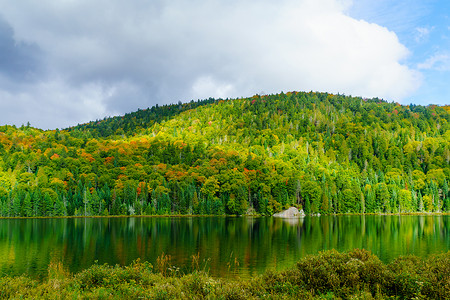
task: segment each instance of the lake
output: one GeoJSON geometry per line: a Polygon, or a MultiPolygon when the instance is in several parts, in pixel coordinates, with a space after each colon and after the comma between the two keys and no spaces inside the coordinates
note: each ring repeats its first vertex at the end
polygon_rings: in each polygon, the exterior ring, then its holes
{"type": "Polygon", "coordinates": [[[450,251],[450,215],[413,215],[397,216],[375,215],[346,215],[344,216],[325,216],[296,219],[229,217],[160,217],[28,219],[0,219],[0,272],[11,275],[25,274],[35,277],[46,277],[49,262],[61,262],[71,272],[76,272],[91,266],[94,262],[125,265],[136,259],[147,260],[156,266],[156,258],[164,253],[171,256],[171,264],[180,268],[181,273],[190,269],[193,255],[199,255],[201,268],[209,271],[212,276],[241,276],[246,278],[263,272],[268,269],[284,269],[295,265],[295,262],[306,255],[333,248],[342,251],[358,248],[368,249],[379,257],[383,262],[388,262],[400,255],[412,254],[423,256],[450,251]]]}

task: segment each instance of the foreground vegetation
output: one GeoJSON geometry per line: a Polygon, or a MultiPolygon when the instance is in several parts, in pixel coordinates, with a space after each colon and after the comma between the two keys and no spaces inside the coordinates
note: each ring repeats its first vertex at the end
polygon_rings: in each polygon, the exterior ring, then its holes
{"type": "Polygon", "coordinates": [[[139,298],[162,299],[254,299],[263,298],[276,299],[280,298],[291,299],[332,299],[337,298],[350,299],[383,299],[387,298],[400,299],[450,299],[450,252],[423,259],[413,256],[400,257],[388,264],[382,263],[378,258],[367,251],[356,249],[346,253],[339,253],[335,250],[327,251],[301,259],[294,268],[284,271],[268,271],[264,274],[250,279],[220,278],[213,278],[200,269],[199,258],[194,256],[192,262],[192,273],[180,274],[179,269],[170,266],[170,257],[164,255],[159,258],[156,266],[138,261],[126,267],[102,265],[95,265],[77,274],[69,274],[60,263],[53,264],[49,267],[48,278],[38,281],[25,276],[15,277],[4,276],[0,278],[0,297],[13,299],[32,298],[110,299],[139,298]]]}
{"type": "Polygon", "coordinates": [[[306,213],[374,213],[439,212],[450,210],[450,120],[449,107],[402,105],[379,100],[321,93],[292,92],[273,95],[256,95],[250,98],[227,100],[215,99],[155,107],[62,130],[44,131],[27,126],[0,126],[0,215],[6,217],[30,216],[172,214],[244,214],[250,212],[268,216],[289,206],[302,207],[306,213]]]}

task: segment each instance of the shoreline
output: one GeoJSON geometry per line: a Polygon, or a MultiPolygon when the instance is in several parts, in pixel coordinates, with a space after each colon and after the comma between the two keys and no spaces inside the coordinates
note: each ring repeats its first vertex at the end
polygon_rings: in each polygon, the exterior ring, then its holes
{"type": "MultiPolygon", "coordinates": [[[[0,217],[0,220],[29,219],[63,219],[100,218],[169,218],[193,218],[221,217],[225,218],[227,217],[236,218],[242,217],[253,218],[273,218],[273,216],[251,215],[186,215],[176,214],[172,215],[114,215],[102,216],[98,215],[92,216],[47,216],[25,217],[0,217]]],[[[290,217],[289,219],[297,219],[308,217],[335,216],[446,216],[450,215],[450,212],[410,212],[406,213],[350,213],[328,214],[323,214],[319,215],[315,214],[308,214],[304,216],[290,217]]],[[[282,219],[284,218],[276,217],[282,219]]]]}
{"type": "Polygon", "coordinates": [[[48,266],[48,278],[33,279],[25,275],[14,276],[4,275],[0,276],[0,297],[9,299],[36,298],[94,298],[109,299],[138,298],[179,299],[183,298],[198,299],[258,299],[265,298],[302,299],[329,299],[333,298],[380,299],[388,298],[423,299],[448,299],[448,283],[450,279],[450,251],[422,258],[415,256],[401,256],[389,263],[384,263],[375,255],[365,249],[354,249],[346,252],[339,252],[335,250],[322,251],[317,254],[309,255],[297,261],[295,265],[284,271],[268,270],[262,274],[248,279],[223,277],[219,278],[213,277],[199,265],[199,258],[193,257],[192,268],[185,273],[177,271],[163,255],[154,266],[148,262],[137,260],[126,266],[94,264],[88,268],[73,274],[67,271],[62,263],[56,262],[48,266]]]}

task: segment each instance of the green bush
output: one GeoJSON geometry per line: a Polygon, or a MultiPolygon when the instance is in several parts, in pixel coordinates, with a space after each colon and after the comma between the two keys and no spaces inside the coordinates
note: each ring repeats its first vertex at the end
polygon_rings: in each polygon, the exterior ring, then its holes
{"type": "Polygon", "coordinates": [[[5,299],[41,298],[50,299],[139,299],[313,299],[449,299],[450,283],[450,252],[423,259],[413,256],[400,257],[388,264],[382,263],[376,256],[365,250],[356,249],[342,254],[334,250],[321,252],[301,259],[294,268],[283,271],[268,271],[261,275],[248,279],[212,278],[207,272],[195,270],[188,274],[167,272],[165,263],[158,266],[158,272],[154,272],[153,266],[146,262],[136,261],[126,267],[93,264],[95,265],[72,276],[59,262],[49,265],[48,279],[39,281],[23,276],[0,276],[0,298],[5,299]]]}
{"type": "Polygon", "coordinates": [[[323,294],[330,292],[340,297],[347,297],[358,291],[367,290],[374,294],[380,287],[384,285],[387,271],[382,262],[375,256],[364,250],[356,249],[347,253],[339,253],[335,250],[328,251],[306,257],[297,263],[297,269],[299,274],[299,278],[305,288],[309,289],[315,294],[323,294]]]}

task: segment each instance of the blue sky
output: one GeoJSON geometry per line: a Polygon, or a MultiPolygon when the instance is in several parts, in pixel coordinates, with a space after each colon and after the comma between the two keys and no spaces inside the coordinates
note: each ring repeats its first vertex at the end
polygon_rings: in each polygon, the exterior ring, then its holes
{"type": "Polygon", "coordinates": [[[118,1],[112,0],[42,1],[26,0],[18,1],[0,0],[0,124],[13,124],[19,126],[28,122],[33,126],[45,129],[62,128],[110,116],[123,114],[152,106],[214,97],[230,98],[250,96],[257,93],[275,93],[291,91],[319,91],[366,97],[377,97],[403,104],[449,104],[450,86],[450,0],[280,0],[275,2],[270,0],[151,0],[118,1]]]}
{"type": "Polygon", "coordinates": [[[410,68],[419,70],[422,75],[422,81],[417,90],[401,102],[405,103],[409,101],[413,103],[425,105],[432,103],[441,104],[450,104],[450,0],[410,0],[406,1],[384,0],[361,0],[355,2],[349,12],[351,16],[379,24],[396,33],[401,43],[406,46],[410,53],[405,62],[410,68]]]}

